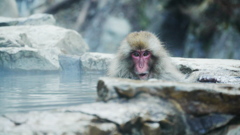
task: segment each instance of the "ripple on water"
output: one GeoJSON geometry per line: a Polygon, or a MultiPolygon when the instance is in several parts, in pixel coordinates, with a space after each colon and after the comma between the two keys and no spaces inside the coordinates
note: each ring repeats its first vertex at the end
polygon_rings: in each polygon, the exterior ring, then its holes
{"type": "Polygon", "coordinates": [[[59,73],[51,74],[23,74],[25,73],[18,74],[14,74],[10,73],[10,74],[5,73],[0,75],[0,114],[12,112],[19,112],[38,111],[58,108],[60,107],[64,107],[86,103],[90,103],[96,101],[96,87],[98,78],[104,75],[101,73],[96,73],[74,74],[57,74],[59,73]]]}

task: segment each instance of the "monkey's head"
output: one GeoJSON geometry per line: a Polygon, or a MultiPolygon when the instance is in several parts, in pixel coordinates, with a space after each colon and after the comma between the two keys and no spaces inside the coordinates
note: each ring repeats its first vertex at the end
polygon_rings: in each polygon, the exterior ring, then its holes
{"type": "Polygon", "coordinates": [[[155,68],[159,61],[158,59],[166,55],[165,51],[162,46],[160,42],[156,36],[149,32],[141,31],[139,32],[134,32],[129,34],[123,41],[120,47],[118,52],[119,58],[123,61],[127,61],[127,70],[129,70],[135,77],[139,79],[144,80],[151,78],[152,74],[152,72],[156,73],[155,68]],[[163,51],[163,54],[159,53],[163,51]]]}

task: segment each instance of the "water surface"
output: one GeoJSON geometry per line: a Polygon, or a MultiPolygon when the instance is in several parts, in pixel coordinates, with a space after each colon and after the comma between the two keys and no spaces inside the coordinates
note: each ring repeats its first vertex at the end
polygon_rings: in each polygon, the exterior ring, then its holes
{"type": "Polygon", "coordinates": [[[36,73],[38,74],[28,73],[0,73],[0,114],[16,112],[38,111],[58,108],[60,107],[64,107],[94,102],[96,101],[96,87],[98,78],[104,75],[101,73],[92,73],[78,74],[74,73],[70,74],[66,73],[48,73],[42,74],[36,73]]]}

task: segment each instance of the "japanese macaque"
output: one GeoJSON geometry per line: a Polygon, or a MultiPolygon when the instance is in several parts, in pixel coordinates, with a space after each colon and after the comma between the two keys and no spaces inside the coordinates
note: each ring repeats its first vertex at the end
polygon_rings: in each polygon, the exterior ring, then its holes
{"type": "Polygon", "coordinates": [[[184,80],[184,75],[180,73],[177,69],[172,63],[168,53],[164,48],[162,44],[157,37],[153,34],[149,32],[143,31],[138,32],[134,32],[129,34],[122,42],[118,51],[116,58],[112,62],[109,69],[109,76],[114,77],[126,78],[142,80],[147,80],[152,78],[157,79],[176,81],[180,81],[184,80]]]}

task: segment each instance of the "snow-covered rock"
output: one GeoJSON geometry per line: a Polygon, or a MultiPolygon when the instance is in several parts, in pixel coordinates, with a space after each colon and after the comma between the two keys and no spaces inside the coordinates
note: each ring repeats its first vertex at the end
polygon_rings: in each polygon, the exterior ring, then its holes
{"type": "Polygon", "coordinates": [[[62,28],[50,25],[42,25],[40,26],[20,26],[0,27],[0,68],[22,70],[59,70],[60,68],[58,59],[58,55],[64,54],[69,55],[81,55],[88,50],[88,46],[84,41],[80,34],[75,31],[62,28]]]}

